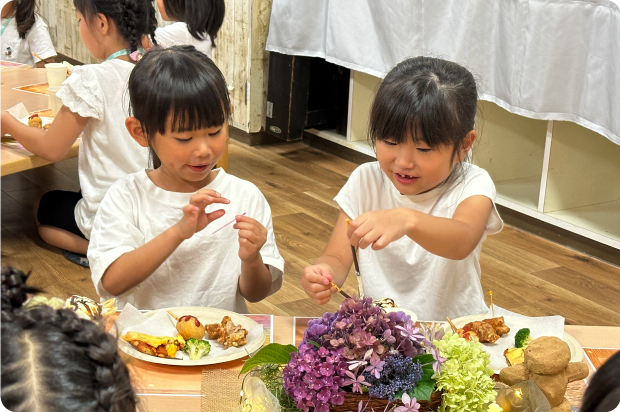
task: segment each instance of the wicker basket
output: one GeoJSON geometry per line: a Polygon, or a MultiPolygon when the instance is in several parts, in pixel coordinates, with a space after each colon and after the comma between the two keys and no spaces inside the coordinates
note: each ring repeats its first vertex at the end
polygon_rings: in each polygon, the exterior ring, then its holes
{"type": "MultiPolygon", "coordinates": [[[[388,399],[383,399],[371,397],[367,394],[351,393],[346,393],[343,405],[332,405],[330,409],[331,412],[340,412],[357,411],[360,400],[363,401],[367,411],[374,410],[378,412],[383,412],[388,403],[388,399]]],[[[431,401],[417,401],[420,405],[419,411],[436,411],[441,404],[441,392],[437,391],[434,391],[431,396],[431,401]]],[[[402,406],[402,402],[398,401],[391,404],[395,407],[398,406],[402,406]]]]}

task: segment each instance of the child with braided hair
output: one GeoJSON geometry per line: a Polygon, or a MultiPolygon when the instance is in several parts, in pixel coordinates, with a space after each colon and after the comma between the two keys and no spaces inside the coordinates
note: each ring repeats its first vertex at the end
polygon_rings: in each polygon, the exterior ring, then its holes
{"type": "Polygon", "coordinates": [[[124,126],[125,114],[122,101],[129,76],[141,52],[140,46],[143,36],[154,36],[156,25],[154,5],[148,0],[74,0],[82,40],[94,58],[105,61],[101,63],[74,67],[73,72],[56,94],[64,103],[48,131],[26,126],[6,112],[1,113],[2,132],[10,134],[28,150],[50,161],[58,161],[64,158],[77,138],[82,134],[82,140],[79,152],[78,167],[81,191],[77,193],[57,190],[46,193],[35,207],[39,233],[46,242],[65,250],[65,256],[75,263],[87,266],[86,252],[94,217],[107,190],[117,179],[146,168],[148,160],[148,150],[137,144],[131,137],[124,126]]]}
{"type": "Polygon", "coordinates": [[[217,34],[223,23],[225,12],[225,0],[157,0],[157,5],[163,19],[167,21],[174,21],[175,23],[159,28],[155,31],[155,39],[162,47],[170,47],[174,45],[192,45],[198,50],[204,53],[210,58],[212,57],[212,50],[215,46],[215,41],[217,34]]]}
{"type": "Polygon", "coordinates": [[[136,410],[136,397],[130,383],[128,370],[119,355],[115,339],[94,322],[80,318],[70,309],[55,310],[45,304],[29,309],[21,308],[28,294],[37,290],[26,285],[27,275],[12,267],[2,267],[1,378],[1,399],[4,406],[14,412],[48,411],[53,412],[132,412],[136,410]]]}

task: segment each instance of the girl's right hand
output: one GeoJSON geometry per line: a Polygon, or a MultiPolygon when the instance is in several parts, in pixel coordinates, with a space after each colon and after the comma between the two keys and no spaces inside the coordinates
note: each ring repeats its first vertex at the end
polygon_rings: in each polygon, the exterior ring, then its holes
{"type": "Polygon", "coordinates": [[[178,223],[174,226],[179,236],[183,239],[189,239],[196,233],[201,231],[210,223],[222,217],[225,213],[224,209],[220,209],[209,213],[205,213],[206,206],[216,203],[227,204],[231,202],[228,199],[224,198],[217,192],[211,189],[202,189],[191,196],[189,204],[183,208],[183,216],[178,223]]]}
{"type": "Polygon", "coordinates": [[[308,296],[314,300],[320,305],[327,303],[331,299],[331,295],[336,291],[330,284],[333,279],[333,268],[328,264],[324,263],[320,263],[305,268],[302,273],[301,284],[308,296]]]}

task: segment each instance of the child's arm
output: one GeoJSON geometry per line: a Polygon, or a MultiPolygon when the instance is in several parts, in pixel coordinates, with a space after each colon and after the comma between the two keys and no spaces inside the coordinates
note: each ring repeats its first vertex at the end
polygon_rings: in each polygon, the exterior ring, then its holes
{"type": "Polygon", "coordinates": [[[457,208],[452,218],[443,218],[430,215],[409,208],[401,208],[368,212],[361,215],[352,222],[347,233],[351,244],[355,245],[359,243],[359,247],[363,249],[370,246],[375,250],[383,249],[390,243],[401,238],[406,235],[425,249],[434,254],[448,259],[459,260],[466,258],[477,246],[484,233],[493,204],[488,197],[481,195],[476,195],[463,200],[457,208]]]}
{"type": "Polygon", "coordinates": [[[183,208],[183,216],[180,221],[145,244],[133,250],[122,255],[107,268],[101,280],[101,284],[108,293],[114,296],[121,295],[145,280],[169,257],[184,240],[192,237],[194,233],[201,231],[210,223],[224,215],[224,211],[220,209],[210,213],[205,213],[205,207],[210,204],[217,203],[229,203],[229,201],[213,190],[205,189],[199,191],[191,197],[189,204],[183,208]]]}
{"type": "Polygon", "coordinates": [[[302,273],[301,284],[307,294],[319,304],[323,304],[328,303],[335,289],[328,284],[332,281],[339,286],[343,285],[353,262],[351,247],[347,236],[346,221],[349,217],[341,209],[337,222],[326,247],[321,256],[315,261],[314,265],[305,268],[302,273]]]}
{"type": "Polygon", "coordinates": [[[2,112],[0,120],[2,125],[2,134],[9,134],[31,152],[49,161],[54,162],[64,159],[75,141],[86,126],[89,118],[78,115],[65,106],[62,106],[55,118],[48,131],[28,126],[22,123],[8,112],[2,112]]]}
{"type": "Polygon", "coordinates": [[[247,300],[251,302],[257,302],[268,296],[271,287],[272,279],[271,274],[267,266],[263,262],[260,251],[267,239],[267,229],[258,221],[247,216],[237,215],[234,228],[239,230],[238,234],[239,238],[239,256],[241,260],[241,275],[239,281],[239,289],[242,296],[247,300]]]}

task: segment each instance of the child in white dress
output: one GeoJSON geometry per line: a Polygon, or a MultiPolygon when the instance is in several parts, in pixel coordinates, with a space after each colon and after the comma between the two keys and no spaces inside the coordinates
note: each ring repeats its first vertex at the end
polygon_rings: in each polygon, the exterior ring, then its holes
{"type": "Polygon", "coordinates": [[[52,63],[56,54],[46,23],[35,11],[36,5],[34,0],[13,0],[6,3],[2,8],[2,22],[0,56],[2,60],[34,66],[41,68],[47,63],[52,63]],[[38,57],[33,56],[34,52],[38,57]]]}
{"type": "Polygon", "coordinates": [[[211,58],[217,34],[222,25],[225,14],[225,0],[157,0],[157,5],[163,20],[176,22],[166,26],[157,28],[155,32],[155,39],[160,46],[167,47],[178,45],[191,45],[211,58]]]}
{"type": "Polygon", "coordinates": [[[284,262],[277,249],[272,224],[270,207],[257,187],[214,167],[222,156],[227,145],[230,102],[224,77],[211,60],[192,46],[174,46],[167,49],[154,49],[148,52],[132,72],[128,84],[132,116],[126,119],[127,130],[137,142],[151,151],[153,169],[142,170],[117,181],[108,191],[96,216],[88,252],[94,285],[101,298],[116,297],[118,308],[130,303],[141,310],[180,306],[206,306],[247,313],[246,300],[253,302],[260,301],[281,287],[284,262]]]}
{"type": "Polygon", "coordinates": [[[335,199],[341,209],[338,221],[325,250],[315,263],[303,270],[301,283],[308,295],[320,304],[326,303],[334,292],[329,281],[342,286],[352,265],[352,246],[359,246],[359,265],[365,295],[375,298],[393,298],[398,306],[414,311],[419,319],[441,321],[447,316],[456,317],[487,312],[480,280],[481,273],[479,260],[482,243],[487,235],[499,232],[504,225],[494,206],[495,187],[487,172],[465,160],[476,138],[474,123],[477,107],[477,91],[474,78],[466,69],[455,63],[435,58],[418,57],[403,61],[391,70],[379,86],[370,114],[369,136],[375,146],[378,161],[362,165],[355,170],[335,199]],[[350,228],[346,224],[347,219],[351,219],[350,228]]]}
{"type": "Polygon", "coordinates": [[[41,237],[48,243],[65,250],[65,256],[70,260],[84,266],[89,266],[85,256],[95,215],[106,191],[117,179],[144,168],[148,161],[148,151],[133,140],[124,126],[125,115],[123,101],[127,81],[136,61],[141,39],[146,35],[153,35],[156,24],[154,6],[147,0],[133,0],[129,2],[121,0],[75,0],[81,37],[85,45],[94,57],[104,61],[99,64],[75,66],[71,75],[55,95],[64,102],[48,131],[26,126],[7,113],[2,113],[2,132],[10,134],[31,152],[53,162],[61,160],[66,156],[76,139],[82,134],[78,160],[78,167],[81,192],[57,191],[46,192],[36,208],[37,222],[41,237]]]}

